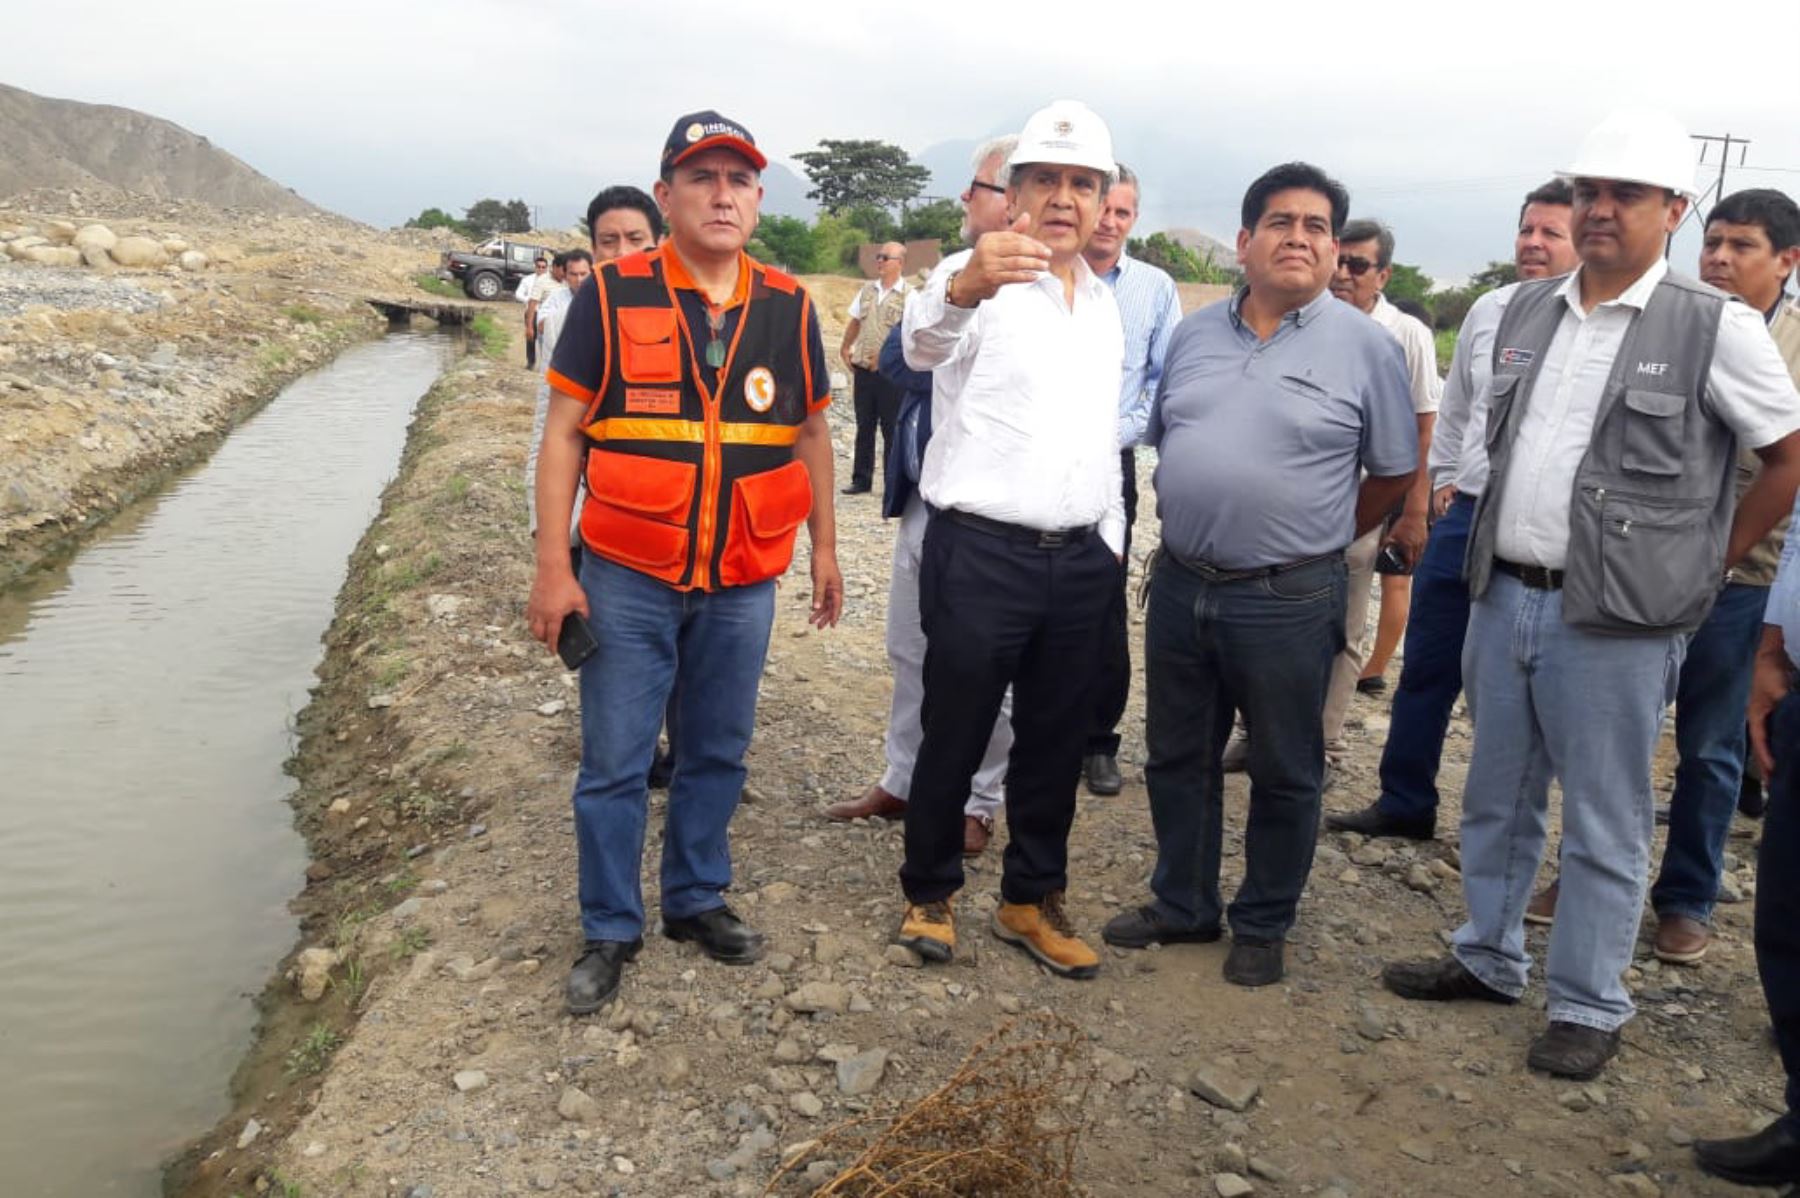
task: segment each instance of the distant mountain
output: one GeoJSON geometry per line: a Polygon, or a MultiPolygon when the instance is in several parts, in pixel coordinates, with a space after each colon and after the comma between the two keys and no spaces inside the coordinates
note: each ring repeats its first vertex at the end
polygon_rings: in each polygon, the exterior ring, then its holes
{"type": "Polygon", "coordinates": [[[83,188],[105,186],[161,198],[195,200],[221,207],[248,207],[289,214],[313,214],[322,210],[201,137],[171,122],[130,109],[51,98],[0,84],[0,196],[41,187],[83,188]]]}
{"type": "Polygon", "coordinates": [[[1236,248],[1194,228],[1170,228],[1165,231],[1167,236],[1179,244],[1197,253],[1204,260],[1209,258],[1214,265],[1231,268],[1236,266],[1236,248]]]}

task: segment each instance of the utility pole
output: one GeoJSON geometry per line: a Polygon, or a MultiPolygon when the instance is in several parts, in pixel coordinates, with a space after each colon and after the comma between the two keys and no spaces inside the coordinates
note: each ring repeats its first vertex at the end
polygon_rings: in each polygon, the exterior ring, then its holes
{"type": "MultiPolygon", "coordinates": [[[[1684,226],[1689,218],[1699,221],[1705,220],[1700,210],[1708,195],[1712,195],[1716,204],[1726,196],[1726,175],[1732,148],[1736,146],[1739,152],[1738,165],[1743,166],[1750,139],[1736,137],[1729,132],[1725,135],[1691,134],[1691,139],[1701,143],[1700,164],[1705,164],[1709,146],[1713,143],[1720,143],[1718,180],[1702,191],[1681,222],[1684,226]]],[[[1673,231],[1666,240],[1666,250],[1672,246],[1674,235],[1673,231]]]]}

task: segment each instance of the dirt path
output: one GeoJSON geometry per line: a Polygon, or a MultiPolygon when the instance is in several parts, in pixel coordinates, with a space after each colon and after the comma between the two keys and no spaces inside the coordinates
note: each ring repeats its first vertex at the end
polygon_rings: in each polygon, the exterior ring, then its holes
{"type": "MultiPolygon", "coordinates": [[[[975,865],[961,900],[971,951],[953,965],[919,970],[885,950],[897,913],[898,827],[828,824],[820,809],[876,777],[888,694],[882,638],[891,532],[869,498],[839,504],[840,552],[850,598],[843,628],[809,633],[804,550],[781,592],[746,802],[734,824],[735,906],[771,938],[767,962],[735,971],[652,935],[615,1005],[589,1020],[563,1013],[562,977],[578,950],[569,787],[578,741],[573,680],[527,638],[520,619],[530,571],[521,483],[531,384],[508,362],[465,361],[423,402],[401,475],[353,562],[317,698],[302,717],[300,820],[319,858],[301,904],[316,982],[329,967],[330,985],[315,1004],[272,986],[269,1035],[240,1078],[241,1106],[177,1174],[179,1193],[456,1196],[537,1192],[664,1196],[759,1194],[785,1149],[854,1114],[891,1111],[942,1082],[973,1043],[1019,1011],[1054,1010],[1091,1034],[1101,1082],[1091,1093],[1078,1177],[1097,1196],[1231,1193],[1218,1174],[1242,1174],[1258,1194],[1382,1195],[1744,1194],[1699,1176],[1684,1145],[1695,1134],[1737,1133],[1779,1110],[1779,1083],[1748,942],[1748,903],[1720,907],[1720,939],[1698,969],[1660,968],[1644,953],[1631,979],[1641,1007],[1621,1057],[1598,1085],[1570,1086],[1527,1073],[1522,1055],[1544,1018],[1541,985],[1517,1008],[1406,1006],[1377,985],[1384,960],[1433,952],[1462,909],[1452,847],[1325,838],[1291,945],[1287,983],[1252,993],[1222,983],[1223,944],[1105,956],[1101,977],[1086,985],[1055,980],[977,928],[995,900],[1000,841],[975,865]],[[1242,1112],[1213,1106],[1189,1091],[1199,1068],[1221,1071],[1258,1090],[1242,1112]]],[[[1125,794],[1083,801],[1072,844],[1072,914],[1091,936],[1117,907],[1140,900],[1155,853],[1142,784],[1142,677],[1125,721],[1125,794]]],[[[1370,798],[1386,707],[1359,697],[1354,755],[1326,804],[1345,810],[1370,798]]],[[[1229,781],[1226,878],[1240,875],[1245,781],[1229,781]]],[[[1447,790],[1458,792],[1469,742],[1460,716],[1447,749],[1447,790]]],[[[659,853],[661,794],[653,795],[647,861],[659,853]]],[[[837,411],[839,470],[847,464],[848,412],[837,411]]],[[[1738,828],[1733,862],[1753,860],[1749,827],[1738,828]]]]}

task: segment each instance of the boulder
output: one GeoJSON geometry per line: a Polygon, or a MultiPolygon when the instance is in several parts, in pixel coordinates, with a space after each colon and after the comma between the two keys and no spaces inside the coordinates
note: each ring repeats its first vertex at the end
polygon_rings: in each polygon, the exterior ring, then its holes
{"type": "Polygon", "coordinates": [[[109,251],[116,245],[119,239],[107,226],[100,224],[91,224],[78,229],[71,242],[79,249],[85,249],[90,246],[109,251]]]}
{"type": "Polygon", "coordinates": [[[110,251],[113,260],[121,266],[140,268],[161,267],[169,261],[169,256],[160,243],[148,238],[131,236],[119,239],[110,251]]]}
{"type": "Polygon", "coordinates": [[[58,220],[53,220],[44,223],[41,227],[40,231],[52,245],[65,246],[72,242],[77,231],[76,226],[69,222],[58,220]]]}
{"type": "Polygon", "coordinates": [[[191,248],[189,243],[185,240],[177,237],[170,237],[161,239],[162,249],[172,257],[178,257],[191,248]]]}
{"type": "Polygon", "coordinates": [[[31,247],[25,251],[25,260],[48,266],[70,267],[81,265],[81,253],[69,246],[58,246],[42,245],[31,247]]]}
{"type": "Polygon", "coordinates": [[[329,948],[315,947],[301,951],[289,973],[304,1001],[315,1002],[322,998],[329,986],[331,970],[340,963],[339,953],[329,948]]]}
{"type": "Polygon", "coordinates": [[[208,264],[207,254],[197,250],[189,249],[179,253],[178,264],[184,271],[193,272],[204,271],[208,264]]]}
{"type": "Polygon", "coordinates": [[[115,265],[108,250],[97,245],[91,244],[81,248],[79,252],[82,262],[87,266],[93,268],[109,268],[115,265]]]}
{"type": "Polygon", "coordinates": [[[49,244],[43,237],[33,234],[17,237],[6,244],[6,250],[9,256],[20,261],[28,260],[27,251],[35,247],[45,246],[49,244]]]}

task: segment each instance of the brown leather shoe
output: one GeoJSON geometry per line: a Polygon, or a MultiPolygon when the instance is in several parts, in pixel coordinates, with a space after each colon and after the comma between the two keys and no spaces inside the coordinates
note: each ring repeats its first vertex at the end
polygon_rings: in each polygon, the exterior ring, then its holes
{"type": "Polygon", "coordinates": [[[827,808],[825,813],[827,818],[836,821],[848,821],[867,818],[879,818],[887,820],[896,820],[902,817],[906,809],[906,802],[875,784],[859,799],[842,801],[827,808]]]}
{"type": "Polygon", "coordinates": [[[1524,913],[1524,922],[1547,927],[1553,923],[1558,899],[1559,880],[1555,880],[1547,887],[1531,898],[1524,913]]]}
{"type": "Polygon", "coordinates": [[[992,819],[971,815],[965,815],[963,835],[963,856],[972,858],[980,856],[985,850],[991,838],[992,826],[992,819]]]}
{"type": "Polygon", "coordinates": [[[1711,931],[1707,924],[1683,915],[1658,915],[1658,925],[1653,944],[1653,953],[1658,960],[1671,964],[1690,965],[1698,963],[1704,956],[1710,943],[1711,931]]]}

